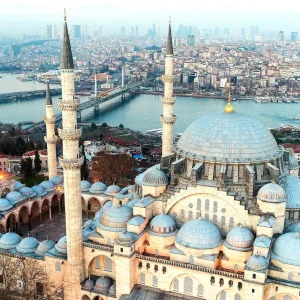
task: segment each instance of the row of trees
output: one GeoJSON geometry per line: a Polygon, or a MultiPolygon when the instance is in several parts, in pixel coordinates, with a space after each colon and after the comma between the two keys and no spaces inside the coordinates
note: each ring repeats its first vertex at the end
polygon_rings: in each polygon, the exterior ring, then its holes
{"type": "Polygon", "coordinates": [[[41,170],[41,164],[42,164],[38,150],[35,151],[34,165],[31,158],[29,157],[26,158],[21,160],[21,175],[25,178],[32,177],[30,176],[37,175],[41,170]]]}

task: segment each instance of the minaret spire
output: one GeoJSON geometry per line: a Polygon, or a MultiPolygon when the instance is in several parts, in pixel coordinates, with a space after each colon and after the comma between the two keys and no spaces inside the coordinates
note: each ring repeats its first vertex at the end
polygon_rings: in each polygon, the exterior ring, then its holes
{"type": "Polygon", "coordinates": [[[74,66],[72,53],[69,36],[67,22],[66,10],[64,10],[64,30],[63,47],[62,54],[61,69],[74,69],[74,66]]]}
{"type": "Polygon", "coordinates": [[[171,23],[171,17],[169,17],[169,27],[168,34],[167,43],[167,47],[166,54],[169,55],[173,55],[173,45],[172,38],[171,23]]]}
{"type": "Polygon", "coordinates": [[[46,94],[46,105],[53,105],[52,100],[50,88],[49,84],[49,80],[47,83],[46,94]]]}

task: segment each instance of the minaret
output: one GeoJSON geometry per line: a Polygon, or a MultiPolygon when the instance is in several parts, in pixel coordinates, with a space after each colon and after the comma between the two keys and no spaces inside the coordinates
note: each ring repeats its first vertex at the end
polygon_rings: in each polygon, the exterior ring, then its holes
{"type": "Polygon", "coordinates": [[[52,177],[57,175],[57,171],[56,150],[56,145],[57,137],[55,134],[55,118],[53,110],[53,106],[50,88],[49,86],[49,82],[47,82],[46,95],[46,116],[44,119],[44,121],[46,125],[46,135],[44,139],[47,144],[48,167],[48,174],[49,178],[53,178],[52,177]]]}
{"type": "Polygon", "coordinates": [[[173,49],[171,27],[171,20],[170,18],[166,52],[165,65],[165,75],[162,76],[162,80],[164,81],[164,96],[162,97],[163,109],[163,115],[161,116],[161,120],[163,129],[162,140],[162,156],[168,155],[173,152],[173,127],[177,117],[173,113],[173,107],[176,99],[173,95],[173,84],[174,80],[173,71],[173,49]]]}
{"type": "Polygon", "coordinates": [[[63,156],[58,159],[63,168],[64,182],[64,195],[65,203],[66,225],[67,248],[68,266],[69,274],[68,278],[71,285],[70,289],[71,293],[65,299],[79,299],[76,288],[84,278],[83,261],[82,226],[82,210],[80,186],[81,181],[80,174],[80,168],[83,163],[84,158],[80,154],[78,141],[83,131],[77,125],[77,110],[80,104],[80,100],[74,96],[74,68],[73,59],[65,13],[64,22],[64,31],[61,72],[62,98],[57,101],[62,111],[62,128],[58,129],[59,135],[63,143],[63,156]]]}

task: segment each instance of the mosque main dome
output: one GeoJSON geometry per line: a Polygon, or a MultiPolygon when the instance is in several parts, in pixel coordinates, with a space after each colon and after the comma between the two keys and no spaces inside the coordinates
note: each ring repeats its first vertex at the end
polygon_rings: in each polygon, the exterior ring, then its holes
{"type": "Polygon", "coordinates": [[[175,149],[176,153],[182,156],[203,161],[232,162],[257,162],[268,161],[272,158],[280,156],[281,151],[270,131],[254,117],[240,113],[234,112],[227,113],[222,112],[207,115],[199,119],[190,125],[181,136],[175,149]]]}

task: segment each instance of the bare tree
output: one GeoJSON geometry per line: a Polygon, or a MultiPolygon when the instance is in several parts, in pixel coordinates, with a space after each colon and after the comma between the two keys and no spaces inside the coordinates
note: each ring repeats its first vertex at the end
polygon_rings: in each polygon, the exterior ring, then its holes
{"type": "Polygon", "coordinates": [[[43,299],[55,300],[61,299],[59,293],[64,289],[63,283],[51,282],[44,268],[46,267],[41,264],[41,261],[26,257],[19,256],[6,253],[1,253],[0,258],[0,300],[7,300],[18,299],[22,300],[43,299]]]}

